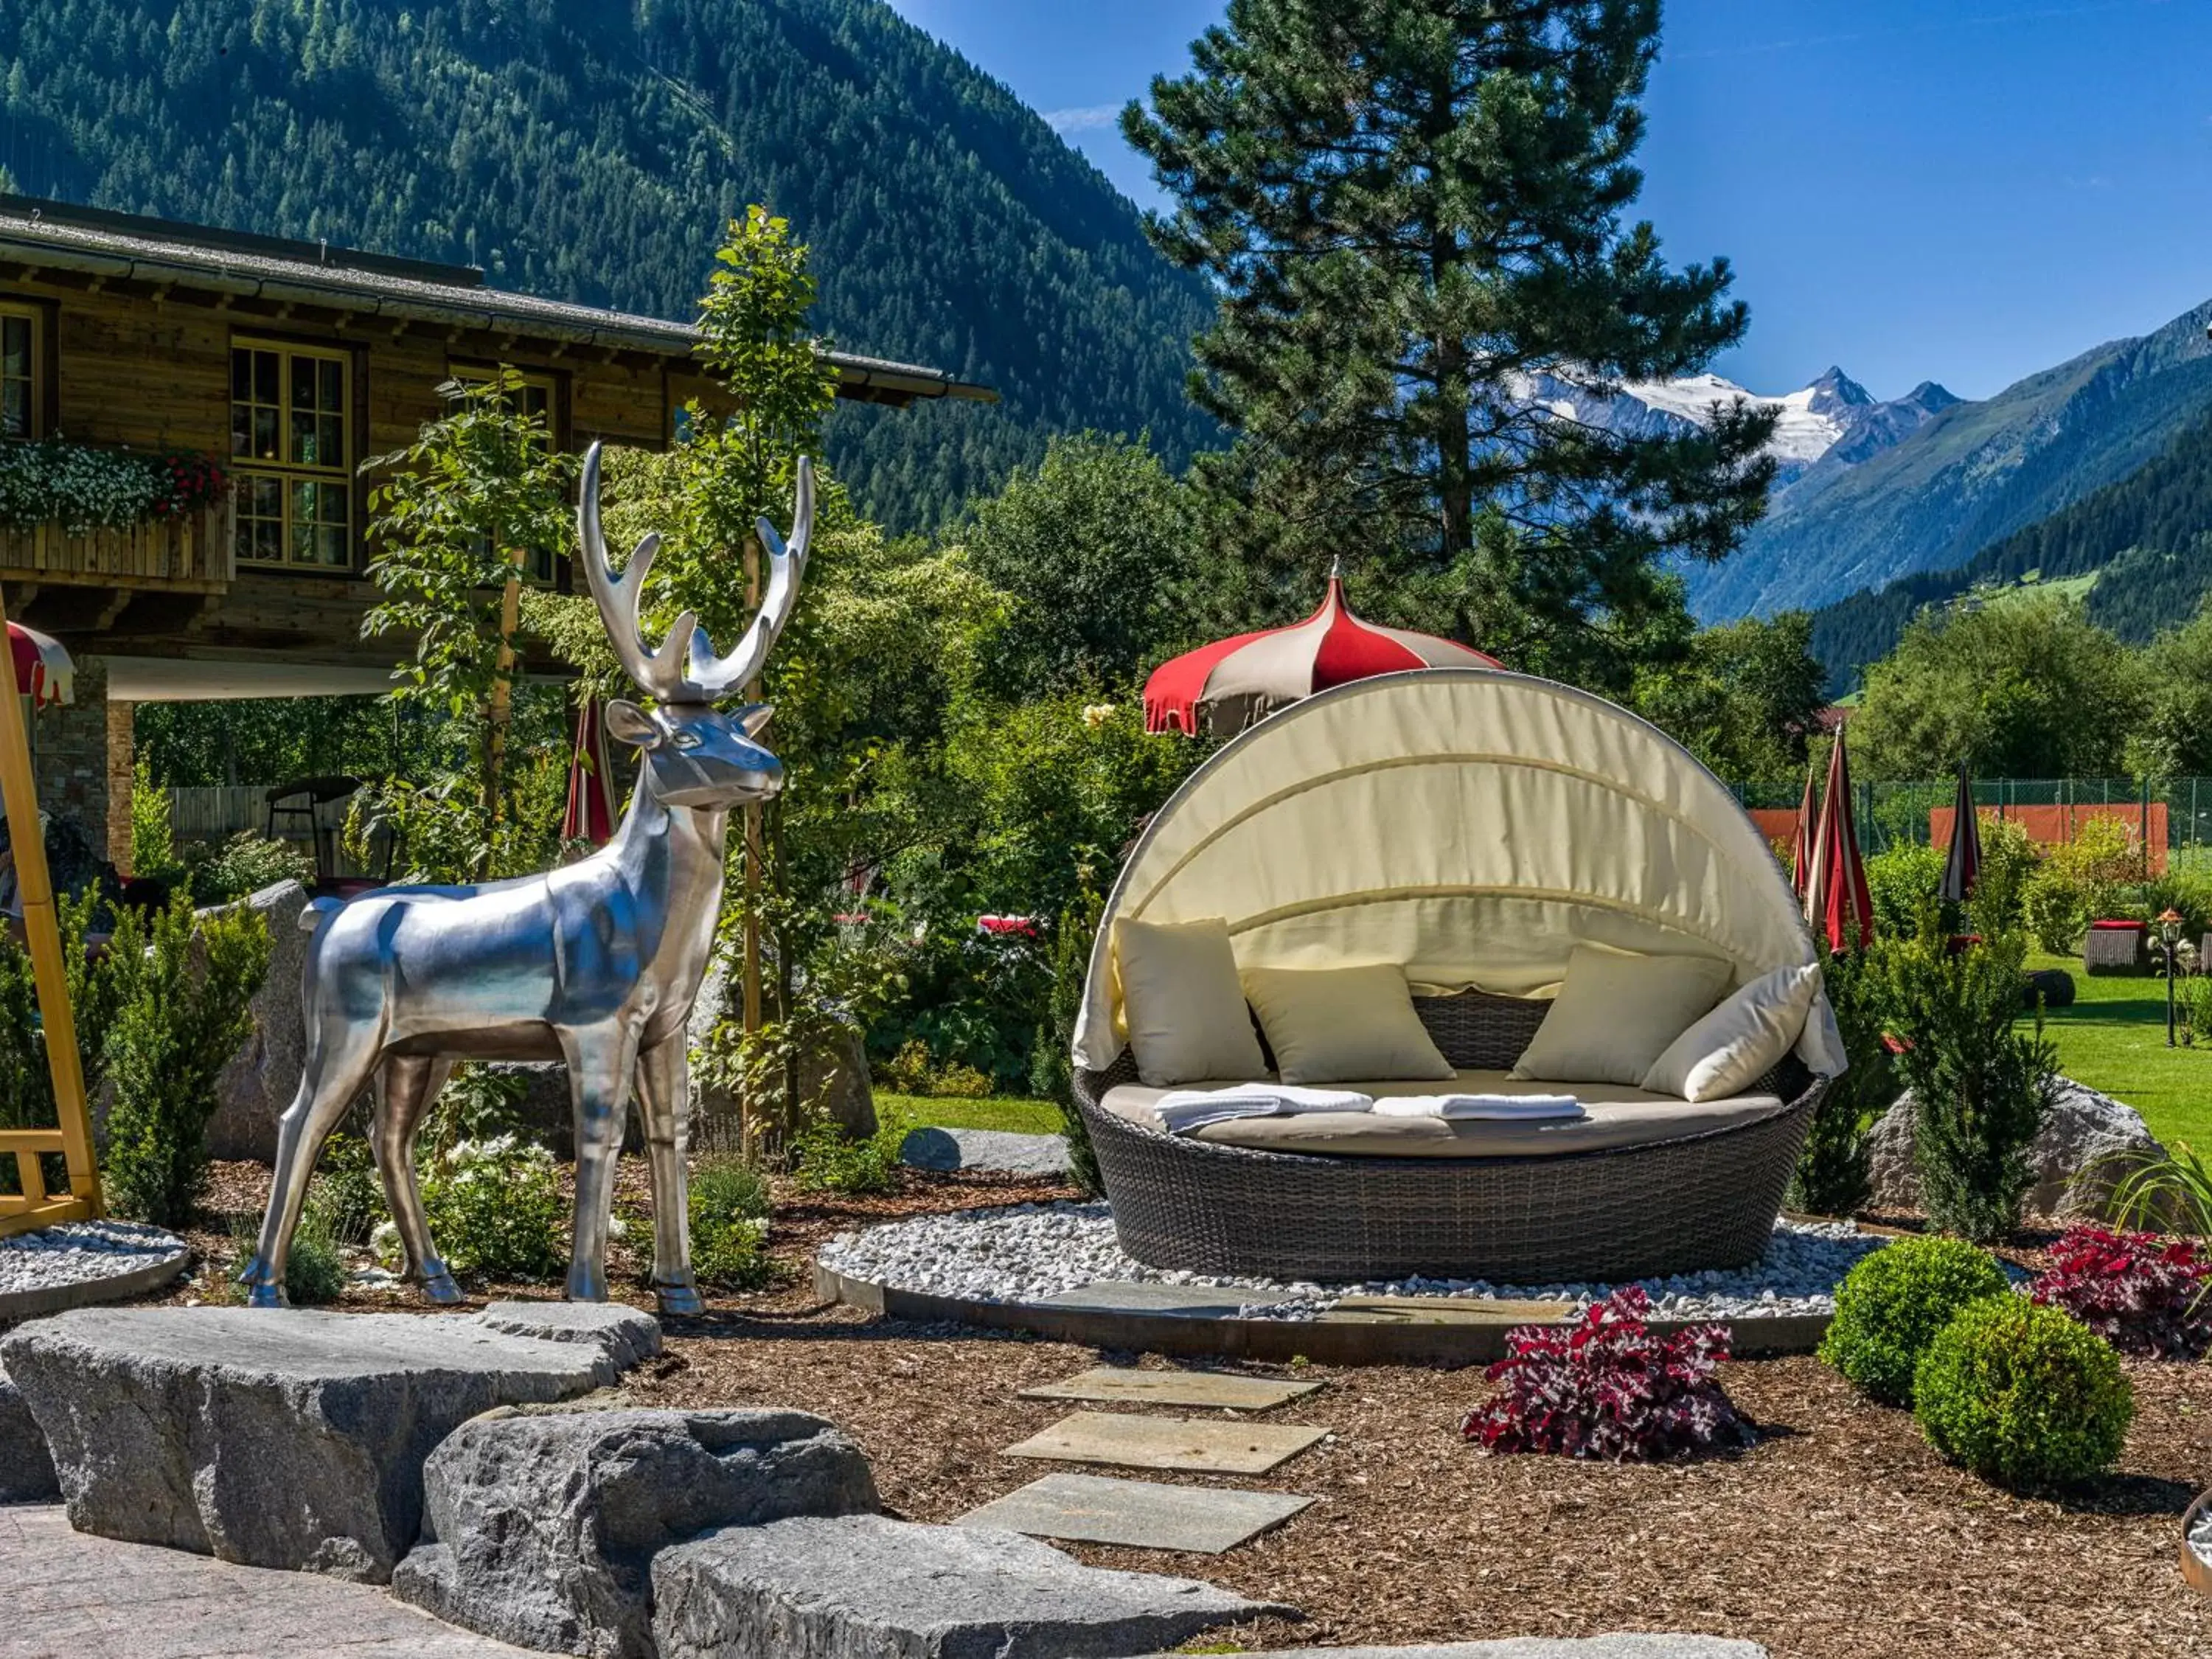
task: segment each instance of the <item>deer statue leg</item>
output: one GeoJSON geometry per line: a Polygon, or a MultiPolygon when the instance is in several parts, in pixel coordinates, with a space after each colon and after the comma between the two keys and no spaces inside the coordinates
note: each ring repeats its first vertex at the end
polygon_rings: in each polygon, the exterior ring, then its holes
{"type": "Polygon", "coordinates": [[[280,1121],[278,1146],[269,1204],[254,1257],[238,1276],[238,1282],[248,1288],[250,1306],[266,1308],[288,1306],[284,1286],[289,1251],[317,1161],[327,1137],[369,1081],[379,1056],[381,1033],[376,1025],[340,1028],[327,1041],[313,1044],[300,1088],[280,1121]]]}
{"type": "Polygon", "coordinates": [[[576,1160],[572,1260],[565,1294],[569,1300],[603,1302],[608,1297],[605,1259],[614,1183],[637,1055],[636,1034],[633,1029],[611,1023],[586,1028],[561,1028],[559,1035],[570,1075],[576,1160]]]}
{"type": "Polygon", "coordinates": [[[405,1278],[421,1285],[428,1300],[441,1305],[456,1305],[465,1299],[437,1253],[423,1212],[415,1154],[422,1115],[444,1088],[454,1063],[444,1058],[410,1055],[388,1058],[378,1070],[377,1109],[372,1121],[371,1139],[387,1203],[400,1238],[405,1259],[405,1278]]]}
{"type": "Polygon", "coordinates": [[[637,1060],[636,1090],[648,1152],[654,1212],[654,1249],[653,1285],[660,1312],[678,1316],[696,1316],[705,1311],[691,1268],[688,1219],[688,1059],[685,1032],[680,1029],[657,1045],[641,1053],[637,1060]]]}

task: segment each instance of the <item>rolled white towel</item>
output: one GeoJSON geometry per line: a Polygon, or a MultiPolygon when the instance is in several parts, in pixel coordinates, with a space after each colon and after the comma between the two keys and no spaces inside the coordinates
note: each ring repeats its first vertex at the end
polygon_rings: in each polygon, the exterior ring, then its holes
{"type": "Polygon", "coordinates": [[[1238,1119],[1319,1112],[1367,1112],[1376,1104],[1372,1097],[1355,1091],[1258,1082],[1211,1091],[1179,1090],[1164,1094],[1154,1106],[1163,1125],[1170,1133],[1186,1133],[1211,1123],[1238,1119]]]}
{"type": "Polygon", "coordinates": [[[1501,1120],[1571,1121],[1588,1116],[1577,1097],[1566,1095],[1443,1094],[1388,1097],[1376,1100],[1371,1109],[1376,1115],[1468,1120],[1501,1120]]]}

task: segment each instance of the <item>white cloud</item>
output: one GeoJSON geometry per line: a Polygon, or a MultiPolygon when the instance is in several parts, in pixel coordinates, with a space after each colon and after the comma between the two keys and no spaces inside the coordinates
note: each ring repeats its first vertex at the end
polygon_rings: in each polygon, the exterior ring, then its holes
{"type": "Polygon", "coordinates": [[[1110,128],[1118,121],[1121,107],[1118,103],[1063,109],[1042,112],[1042,118],[1057,132],[1064,137],[1078,133],[1110,128]]]}

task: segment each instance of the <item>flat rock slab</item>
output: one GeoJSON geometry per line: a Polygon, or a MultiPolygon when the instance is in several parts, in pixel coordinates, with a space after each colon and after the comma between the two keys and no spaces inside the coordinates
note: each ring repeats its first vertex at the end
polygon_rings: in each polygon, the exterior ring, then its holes
{"type": "Polygon", "coordinates": [[[441,1624],[376,1589],[322,1577],[234,1565],[199,1555],[91,1537],[72,1530],[58,1505],[0,1508],[0,1565],[7,1581],[8,1613],[0,1625],[0,1659],[528,1659],[525,1650],[441,1624]]]}
{"type": "Polygon", "coordinates": [[[1057,1472],[961,1517],[956,1525],[997,1528],[1043,1538],[1204,1553],[1224,1553],[1280,1524],[1314,1503],[1314,1498],[1292,1494],[1169,1485],[1057,1472]]]}
{"type": "Polygon", "coordinates": [[[654,1316],[623,1304],[540,1301],[501,1300],[487,1304],[477,1321],[488,1329],[505,1334],[555,1342],[592,1342],[603,1346],[618,1368],[626,1370],[659,1355],[662,1346],[662,1328],[654,1316]]]}
{"type": "MultiPolygon", "coordinates": [[[[1767,1648],[1747,1641],[1694,1635],[1646,1634],[1609,1634],[1587,1638],[1516,1638],[1407,1646],[1315,1649],[1276,1651],[1270,1659],[1770,1659],[1767,1648]]],[[[1150,1659],[1179,1659],[1176,1655],[1158,1654],[1150,1659]]]]}
{"type": "Polygon", "coordinates": [[[1127,1468],[1255,1475],[1267,1473],[1322,1439],[1328,1431],[1310,1426],[1198,1420],[1079,1412],[1006,1450],[1003,1455],[1038,1460],[1085,1462],[1127,1468]]]}
{"type": "Polygon", "coordinates": [[[1567,1301],[1411,1297],[1352,1296],[1342,1297],[1316,1317],[1326,1322],[1382,1322],[1419,1324],[1466,1324],[1510,1326],[1564,1321],[1571,1316],[1574,1304],[1567,1301]]]}
{"type": "Polygon", "coordinates": [[[1062,1382],[1022,1389],[1021,1398],[1144,1403],[1186,1407],[1213,1407],[1255,1411],[1267,1410],[1306,1396],[1325,1386],[1321,1382],[1297,1382],[1202,1370],[1153,1370],[1099,1365],[1062,1382]]]}
{"type": "Polygon", "coordinates": [[[0,1504],[40,1502],[58,1498],[59,1490],[46,1443],[20,1391],[0,1370],[0,1504]]]}
{"type": "Polygon", "coordinates": [[[909,1166],[935,1171],[978,1171],[1048,1176],[1066,1175],[1071,1170],[1066,1139],[1063,1136],[976,1129],[924,1127],[910,1130],[902,1144],[901,1160],[909,1166]]]}
{"type": "Polygon", "coordinates": [[[716,1527],[769,1523],[795,1516],[872,1513],[878,1505],[872,1472],[858,1447],[823,1419],[793,1411],[556,1410],[489,1414],[461,1425],[432,1452],[424,1468],[426,1540],[398,1565],[393,1583],[400,1596],[456,1625],[534,1649],[611,1659],[653,1659],[648,1567],[656,1551],[716,1527]]]}
{"type": "Polygon", "coordinates": [[[1042,1297],[1035,1304],[1089,1312],[1161,1314],[1214,1319],[1234,1318],[1254,1297],[1231,1288],[1190,1286],[1139,1281],[1095,1281],[1090,1284],[1042,1297]]]}
{"type": "Polygon", "coordinates": [[[1047,1545],[1013,1533],[966,1527],[931,1527],[871,1516],[836,1520],[796,1519],[755,1528],[731,1528],[663,1552],[653,1559],[654,1626],[660,1659],[1108,1659],[1179,1645],[1211,1627],[1291,1610],[1254,1602],[1194,1580],[1088,1568],[1047,1545]]]}
{"type": "Polygon", "coordinates": [[[466,1317],[166,1307],[73,1311],[21,1328],[0,1342],[0,1357],[47,1439],[72,1524],[93,1534],[213,1554],[228,1561],[381,1583],[416,1538],[422,1511],[422,1467],[431,1449],[462,1423],[495,1407],[569,1399],[614,1382],[617,1369],[599,1344],[540,1342],[498,1334],[466,1317]]]}

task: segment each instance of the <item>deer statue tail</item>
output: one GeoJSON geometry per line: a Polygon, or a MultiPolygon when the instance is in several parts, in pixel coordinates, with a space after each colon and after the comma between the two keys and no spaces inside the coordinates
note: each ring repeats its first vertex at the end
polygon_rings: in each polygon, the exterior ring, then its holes
{"type": "Polygon", "coordinates": [[[297,924],[301,931],[311,933],[316,931],[322,922],[343,907],[344,901],[335,897],[325,896],[312,899],[300,915],[297,924]]]}

